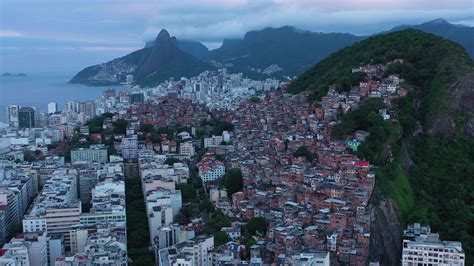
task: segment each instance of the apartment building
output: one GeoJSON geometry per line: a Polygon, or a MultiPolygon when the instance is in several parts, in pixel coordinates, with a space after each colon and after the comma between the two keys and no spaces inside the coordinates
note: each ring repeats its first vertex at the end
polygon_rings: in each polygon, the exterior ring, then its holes
{"type": "Polygon", "coordinates": [[[101,145],[97,144],[98,145],[92,145],[88,148],[83,148],[75,149],[71,151],[71,163],[82,162],[82,161],[89,162],[99,162],[106,163],[108,159],[107,154],[107,149],[105,145],[101,145]]]}
{"type": "Polygon", "coordinates": [[[42,190],[36,198],[31,207],[27,215],[24,216],[23,223],[23,232],[32,232],[45,231],[49,235],[53,235],[57,234],[64,237],[66,251],[70,249],[70,245],[69,230],[72,225],[79,223],[79,218],[82,211],[80,202],[77,197],[77,170],[63,168],[55,171],[52,178],[47,181],[42,190]]]}
{"type": "Polygon", "coordinates": [[[27,211],[28,205],[36,192],[35,179],[34,175],[20,169],[11,168],[3,172],[3,177],[0,181],[0,245],[4,244],[7,240],[8,236],[12,233],[12,229],[20,225],[25,212],[27,211]]]}
{"type": "Polygon", "coordinates": [[[432,233],[429,226],[416,223],[414,224],[408,225],[407,230],[404,230],[404,235],[402,255],[402,265],[405,266],[428,265],[438,265],[445,266],[452,265],[465,266],[465,254],[462,248],[461,242],[447,241],[441,241],[438,233],[432,233]]]}

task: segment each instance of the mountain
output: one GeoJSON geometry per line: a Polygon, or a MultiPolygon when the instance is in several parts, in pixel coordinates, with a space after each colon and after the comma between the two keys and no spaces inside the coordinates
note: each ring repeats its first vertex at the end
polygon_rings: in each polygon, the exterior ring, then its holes
{"type": "Polygon", "coordinates": [[[474,261],[474,200],[474,121],[474,63],[464,48],[459,44],[432,34],[410,28],[386,34],[379,34],[330,55],[304,73],[288,87],[289,92],[295,93],[311,89],[313,97],[309,100],[317,100],[327,93],[329,85],[335,84],[339,90],[346,90],[359,83],[357,79],[353,79],[352,68],[372,63],[386,63],[398,58],[405,59],[403,63],[391,64],[385,74],[398,73],[406,81],[402,84],[408,91],[408,95],[392,102],[393,120],[373,119],[378,117],[377,112],[384,103],[380,100],[376,105],[370,100],[363,102],[359,108],[348,112],[332,131],[347,139],[357,129],[369,131],[370,135],[358,150],[357,155],[373,163],[377,180],[370,204],[372,216],[371,239],[371,261],[377,260],[383,265],[399,265],[402,244],[400,237],[404,224],[418,222],[430,225],[433,232],[438,232],[442,240],[461,241],[466,255],[466,265],[472,265],[474,261]]]}
{"type": "MultiPolygon", "coordinates": [[[[106,63],[86,68],[80,72],[72,79],[70,83],[79,83],[89,85],[112,85],[124,80],[126,74],[134,74],[137,84],[146,85],[154,85],[158,82],[170,77],[176,78],[198,74],[199,71],[212,70],[218,67],[227,67],[230,72],[242,72],[246,76],[257,79],[265,78],[270,76],[280,78],[287,76],[299,75],[316,63],[342,48],[368,38],[367,36],[356,36],[351,34],[337,33],[322,33],[307,31],[288,26],[277,28],[270,28],[246,33],[242,39],[225,39],[219,48],[209,51],[202,43],[188,40],[182,41],[171,38],[167,32],[162,35],[163,40],[148,41],[145,48],[106,63]],[[149,66],[141,65],[145,63],[149,66]]],[[[401,26],[393,28],[389,32],[399,31],[408,28],[414,28],[440,36],[456,42],[465,47],[470,55],[474,57],[474,28],[451,24],[442,19],[438,19],[433,21],[413,26],[401,26]]]]}
{"type": "MultiPolygon", "coordinates": [[[[209,49],[201,43],[196,41],[184,40],[177,40],[178,48],[183,51],[197,58],[202,60],[206,60],[208,58],[209,54],[209,49]]],[[[146,43],[145,48],[149,48],[153,46],[154,45],[154,41],[149,41],[147,42],[146,43]]]]}
{"type": "Polygon", "coordinates": [[[458,43],[462,45],[467,51],[472,58],[474,58],[474,27],[468,27],[468,26],[452,24],[441,18],[428,22],[417,25],[404,25],[393,28],[388,32],[392,32],[406,29],[407,28],[411,28],[421,30],[425,32],[431,33],[436,35],[458,43]]]}
{"type": "Polygon", "coordinates": [[[177,41],[175,37],[171,37],[166,30],[162,30],[158,35],[152,46],[141,49],[125,56],[111,61],[86,68],[79,72],[71,79],[70,83],[84,84],[94,86],[98,86],[115,85],[124,80],[126,75],[134,75],[135,83],[145,86],[153,86],[171,77],[177,78],[194,76],[208,69],[213,69],[213,67],[191,55],[179,49],[177,41]]]}
{"type": "MultiPolygon", "coordinates": [[[[251,31],[245,34],[244,39],[224,39],[222,44],[219,48],[209,51],[202,43],[193,41],[178,41],[178,47],[183,51],[205,61],[210,61],[214,65],[218,67],[222,67],[226,66],[229,70],[234,72],[238,71],[243,72],[247,75],[255,77],[267,77],[270,75],[295,75],[300,73],[329,54],[345,46],[366,38],[349,34],[333,33],[318,33],[302,30],[289,26],[285,26],[280,28],[268,28],[258,31],[251,31]],[[260,73],[256,70],[260,68],[260,73]],[[265,70],[265,75],[261,74],[265,70]]],[[[145,47],[149,47],[151,42],[147,42],[145,47]]]]}
{"type": "MultiPolygon", "coordinates": [[[[264,70],[272,65],[279,65],[275,69],[281,71],[274,74],[280,74],[295,75],[299,74],[331,53],[345,46],[350,45],[365,38],[349,34],[335,33],[320,33],[301,30],[290,26],[286,26],[279,28],[268,28],[258,31],[251,31],[245,34],[244,39],[226,39],[220,48],[210,51],[209,59],[228,66],[228,68],[247,72],[258,69],[264,70]]],[[[268,68],[268,72],[272,75],[272,70],[268,68]]]]}
{"type": "Polygon", "coordinates": [[[183,51],[190,54],[197,58],[202,60],[206,60],[208,58],[209,54],[209,49],[201,43],[200,42],[184,40],[185,41],[178,41],[178,47],[183,51]]]}
{"type": "Polygon", "coordinates": [[[461,113],[469,117],[463,117],[463,130],[469,135],[474,136],[474,107],[473,103],[474,97],[471,90],[473,81],[472,60],[461,45],[437,36],[417,30],[408,29],[402,31],[398,31],[388,34],[380,34],[332,54],[304,73],[290,85],[289,90],[295,92],[308,89],[313,91],[313,99],[318,99],[326,94],[329,85],[337,83],[352,76],[351,69],[372,62],[387,62],[397,58],[404,58],[411,64],[404,64],[401,70],[405,76],[412,80],[414,84],[420,87],[426,87],[432,82],[444,81],[443,88],[434,88],[424,92],[426,104],[425,116],[430,125],[428,129],[436,135],[453,135],[456,130],[455,125],[457,113],[461,113]],[[447,97],[454,101],[446,101],[447,97]]]}

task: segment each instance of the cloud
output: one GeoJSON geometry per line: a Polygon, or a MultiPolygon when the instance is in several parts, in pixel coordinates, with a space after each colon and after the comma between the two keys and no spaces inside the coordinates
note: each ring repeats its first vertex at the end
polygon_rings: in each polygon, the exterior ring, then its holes
{"type": "Polygon", "coordinates": [[[73,48],[71,49],[76,49],[84,51],[93,52],[127,52],[129,53],[137,50],[143,47],[117,47],[97,46],[87,46],[85,47],[81,47],[73,48]]]}
{"type": "Polygon", "coordinates": [[[462,25],[472,27],[474,27],[474,18],[470,19],[469,19],[457,21],[453,21],[454,24],[462,25]]]}
{"type": "Polygon", "coordinates": [[[0,37],[23,37],[23,33],[17,31],[9,30],[0,30],[0,37]]]}
{"type": "MultiPolygon", "coordinates": [[[[246,32],[271,27],[278,27],[289,25],[302,29],[318,32],[346,32],[361,35],[367,35],[386,30],[401,24],[417,24],[438,18],[444,18],[450,22],[470,25],[474,25],[474,0],[308,0],[126,0],[77,1],[71,0],[26,0],[4,1],[0,0],[0,41],[2,45],[0,52],[0,64],[24,64],[25,49],[42,49],[45,59],[56,55],[53,49],[60,49],[65,53],[74,53],[74,60],[79,60],[86,66],[85,59],[95,63],[100,59],[123,55],[136,48],[142,47],[146,41],[154,39],[163,27],[179,39],[200,41],[211,48],[217,48],[224,38],[242,38],[246,32]]],[[[31,57],[38,58],[32,51],[31,57]]]]}
{"type": "Polygon", "coordinates": [[[287,0],[263,1],[236,1],[232,6],[224,5],[211,5],[207,2],[185,1],[184,6],[171,4],[170,1],[160,1],[160,6],[149,20],[143,34],[145,40],[153,39],[162,28],[168,29],[170,33],[180,39],[187,39],[213,43],[221,41],[225,38],[242,38],[245,33],[252,30],[258,30],[267,27],[278,27],[290,25],[303,29],[320,32],[347,32],[360,35],[367,35],[386,30],[401,24],[417,24],[442,17],[450,21],[464,21],[472,18],[474,11],[474,5],[471,0],[467,1],[402,0],[394,1],[368,0],[337,0],[329,1],[325,0],[315,1],[308,0],[292,1],[287,0]]]}
{"type": "Polygon", "coordinates": [[[289,25],[304,29],[321,32],[347,32],[363,35],[375,33],[402,24],[415,24],[442,17],[450,21],[468,21],[473,19],[474,7],[472,0],[329,0],[182,0],[178,1],[174,0],[112,0],[90,1],[18,0],[2,3],[2,13],[0,17],[2,28],[9,28],[2,36],[25,33],[32,36],[63,40],[87,41],[114,44],[124,46],[139,46],[147,40],[154,39],[159,31],[164,27],[179,39],[190,39],[211,43],[221,42],[225,38],[241,38],[246,31],[289,25]],[[23,19],[19,20],[20,15],[23,19]]]}

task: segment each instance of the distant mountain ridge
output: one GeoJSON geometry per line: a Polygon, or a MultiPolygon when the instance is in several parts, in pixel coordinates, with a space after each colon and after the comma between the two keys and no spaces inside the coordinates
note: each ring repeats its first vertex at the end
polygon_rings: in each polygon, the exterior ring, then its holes
{"type": "MultiPolygon", "coordinates": [[[[242,39],[225,39],[219,48],[210,50],[200,42],[171,38],[166,30],[162,30],[155,41],[147,42],[144,48],[125,56],[106,63],[89,67],[76,74],[70,82],[95,86],[102,85],[114,85],[124,80],[124,76],[130,74],[134,75],[136,84],[151,86],[171,77],[177,78],[194,76],[205,70],[212,70],[222,67],[228,68],[230,72],[241,72],[251,78],[258,78],[292,76],[300,74],[329,55],[342,48],[367,39],[369,36],[358,36],[346,33],[320,33],[303,30],[290,26],[285,26],[278,28],[266,28],[262,30],[247,32],[242,39]],[[158,39],[161,34],[163,40],[158,39]]],[[[414,28],[437,35],[456,42],[462,45],[473,58],[474,56],[474,28],[451,24],[442,19],[438,19],[423,24],[410,26],[406,25],[396,27],[386,32],[398,31],[408,28],[414,28]]]]}
{"type": "Polygon", "coordinates": [[[162,30],[158,35],[151,47],[144,48],[117,59],[111,61],[86,68],[79,72],[71,79],[70,83],[83,84],[93,86],[99,86],[116,85],[125,79],[125,75],[134,75],[135,83],[144,86],[151,86],[159,83],[171,77],[177,78],[194,76],[206,70],[213,69],[213,67],[191,55],[179,49],[177,41],[175,37],[171,37],[166,30],[162,30]]]}
{"type": "Polygon", "coordinates": [[[209,59],[214,60],[230,67],[245,72],[255,69],[263,71],[266,68],[272,65],[277,65],[281,68],[283,73],[274,73],[277,74],[296,75],[301,73],[316,62],[339,49],[366,38],[350,34],[336,33],[320,33],[302,30],[289,26],[285,26],[280,28],[268,28],[258,31],[251,31],[245,34],[244,38],[240,40],[225,40],[220,48],[210,51],[209,59]]]}
{"type": "Polygon", "coordinates": [[[409,28],[417,29],[426,32],[431,33],[436,35],[458,43],[462,45],[467,51],[471,58],[474,58],[474,27],[471,27],[463,25],[452,24],[441,18],[439,18],[434,20],[424,23],[417,25],[403,25],[395,27],[387,32],[391,32],[403,30],[409,28]]]}

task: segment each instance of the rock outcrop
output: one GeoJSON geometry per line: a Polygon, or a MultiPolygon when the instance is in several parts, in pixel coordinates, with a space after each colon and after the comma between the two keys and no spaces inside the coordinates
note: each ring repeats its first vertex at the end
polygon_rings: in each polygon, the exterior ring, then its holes
{"type": "Polygon", "coordinates": [[[380,202],[377,206],[371,205],[370,209],[371,213],[371,225],[370,252],[369,261],[378,261],[382,266],[395,265],[400,265],[401,257],[402,229],[396,208],[392,199],[388,199],[380,202]]]}

